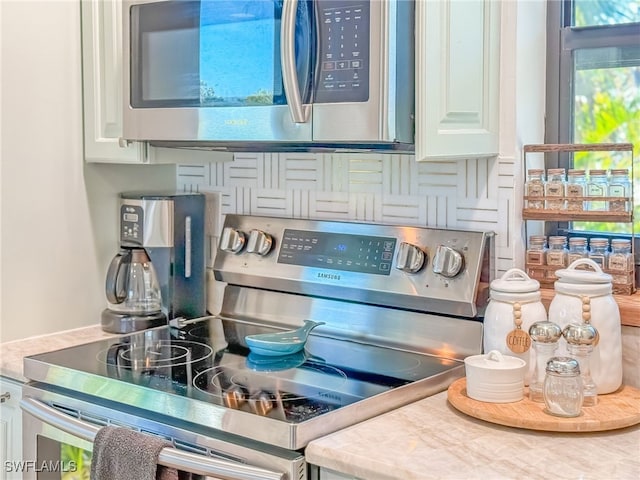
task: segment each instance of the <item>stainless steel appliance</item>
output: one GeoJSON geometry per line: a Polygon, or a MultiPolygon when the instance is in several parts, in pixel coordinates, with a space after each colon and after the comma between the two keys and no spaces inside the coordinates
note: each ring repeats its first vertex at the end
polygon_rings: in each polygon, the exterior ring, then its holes
{"type": "Polygon", "coordinates": [[[124,139],[143,140],[159,146],[182,146],[236,151],[368,149],[414,150],[414,0],[204,0],[200,1],[126,0],[123,7],[124,101],[124,139]]]}
{"type": "Polygon", "coordinates": [[[127,333],[168,324],[166,320],[178,317],[193,318],[205,315],[206,311],[204,224],[205,210],[205,196],[199,193],[125,192],[120,195],[119,215],[120,225],[120,251],[114,258],[107,273],[106,288],[108,307],[103,312],[101,322],[103,330],[113,333],[127,333]],[[159,286],[162,303],[161,312],[157,308],[156,290],[159,286]],[[135,263],[132,256],[135,252],[135,263]]]}
{"type": "Polygon", "coordinates": [[[122,425],[171,439],[175,447],[164,450],[161,462],[217,478],[246,479],[309,479],[318,472],[304,461],[304,448],[315,438],[440,391],[464,374],[464,357],[482,352],[482,320],[493,270],[493,233],[227,214],[214,266],[215,276],[227,283],[220,315],[188,320],[175,319],[169,326],[25,358],[25,375],[32,380],[24,389],[25,458],[59,455],[61,443],[76,445],[90,452],[92,437],[102,424],[122,425]],[[325,323],[312,330],[303,351],[280,357],[257,356],[247,348],[246,335],[287,330],[301,326],[305,318],[325,323]]]}

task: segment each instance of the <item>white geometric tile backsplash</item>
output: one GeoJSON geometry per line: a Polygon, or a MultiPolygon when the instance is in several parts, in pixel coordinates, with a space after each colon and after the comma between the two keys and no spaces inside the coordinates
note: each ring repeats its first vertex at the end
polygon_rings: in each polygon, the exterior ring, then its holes
{"type": "Polygon", "coordinates": [[[221,214],[234,213],[286,217],[343,220],[477,230],[491,230],[496,232],[496,264],[498,273],[513,267],[514,203],[514,158],[485,158],[417,163],[412,155],[390,154],[235,153],[233,162],[213,162],[202,165],[178,165],[178,188],[187,191],[220,192],[222,197],[221,214]]]}

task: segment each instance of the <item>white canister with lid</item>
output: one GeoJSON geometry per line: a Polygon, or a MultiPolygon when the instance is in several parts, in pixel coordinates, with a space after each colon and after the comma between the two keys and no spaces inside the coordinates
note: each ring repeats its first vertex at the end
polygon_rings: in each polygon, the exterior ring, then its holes
{"type": "Polygon", "coordinates": [[[483,348],[485,352],[496,350],[503,354],[514,356],[520,358],[526,362],[525,385],[529,384],[535,363],[530,358],[531,340],[528,333],[530,327],[533,323],[547,321],[547,312],[541,301],[540,286],[538,281],[530,278],[525,272],[517,268],[513,268],[504,273],[501,278],[492,281],[490,287],[490,301],[485,312],[484,321],[484,329],[483,348]]]}
{"type": "Polygon", "coordinates": [[[479,401],[495,403],[506,403],[517,402],[523,398],[526,363],[520,358],[504,355],[494,349],[486,354],[469,356],[465,358],[466,390],[469,397],[479,401]]]}
{"type": "MultiPolygon", "coordinates": [[[[622,351],[621,328],[619,308],[612,294],[612,276],[604,273],[598,264],[589,259],[579,259],[570,264],[568,268],[555,271],[558,279],[554,284],[555,294],[549,307],[549,319],[564,329],[570,323],[590,323],[598,332],[598,340],[590,357],[591,375],[597,387],[597,394],[613,393],[622,385],[622,351]],[[591,270],[584,269],[588,266],[591,270]]],[[[561,342],[558,354],[567,355],[565,343],[561,342]]]]}

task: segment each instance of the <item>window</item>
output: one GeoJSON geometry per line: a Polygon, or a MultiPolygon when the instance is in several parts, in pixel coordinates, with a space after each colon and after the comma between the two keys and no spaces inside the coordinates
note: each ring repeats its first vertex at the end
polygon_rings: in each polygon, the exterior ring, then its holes
{"type": "MultiPolygon", "coordinates": [[[[547,113],[545,143],[631,143],[634,147],[634,165],[631,164],[631,154],[603,153],[599,155],[579,153],[558,157],[553,166],[568,168],[595,169],[628,168],[633,175],[635,233],[640,232],[640,0],[556,0],[548,2],[547,113]]],[[[631,224],[614,224],[590,222],[572,222],[572,224],[556,225],[551,228],[564,229],[570,232],[598,232],[599,237],[606,231],[609,235],[629,235],[632,230],[631,224]]]]}

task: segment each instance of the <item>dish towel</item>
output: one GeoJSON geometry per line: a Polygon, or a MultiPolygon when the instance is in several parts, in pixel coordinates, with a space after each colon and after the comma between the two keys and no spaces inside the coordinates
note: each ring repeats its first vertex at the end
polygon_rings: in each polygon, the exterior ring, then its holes
{"type": "Polygon", "coordinates": [[[158,455],[163,448],[172,445],[168,440],[121,427],[106,426],[101,428],[95,436],[91,465],[91,480],[176,480],[184,478],[177,470],[158,465],[158,455]]]}

